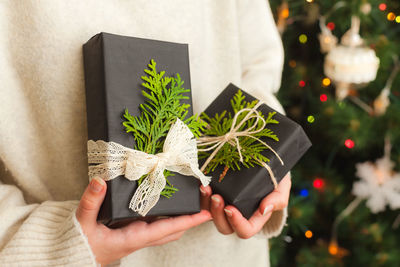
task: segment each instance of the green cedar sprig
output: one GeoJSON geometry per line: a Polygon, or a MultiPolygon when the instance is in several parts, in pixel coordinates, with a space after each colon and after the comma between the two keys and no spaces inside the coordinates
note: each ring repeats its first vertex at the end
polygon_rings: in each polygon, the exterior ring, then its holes
{"type": "MultiPolygon", "coordinates": [[[[156,66],[156,62],[152,59],[148,65],[148,69],[143,70],[147,75],[141,77],[143,81],[142,86],[146,89],[141,91],[146,100],[144,104],[140,104],[139,108],[141,112],[140,116],[132,116],[126,108],[123,117],[127,120],[122,123],[127,133],[133,133],[137,145],[133,148],[151,154],[156,154],[162,152],[164,142],[170,128],[177,118],[181,119],[189,128],[196,138],[198,137],[206,124],[199,119],[196,115],[186,118],[190,104],[181,103],[181,100],[189,98],[183,95],[191,90],[183,87],[184,82],[178,73],[175,77],[165,76],[165,71],[157,72],[156,66]]],[[[178,190],[167,180],[167,184],[161,193],[161,195],[169,198],[178,190]]],[[[172,175],[169,171],[164,171],[165,178],[172,175]]],[[[146,174],[138,181],[139,185],[147,176],[146,174]]]]}
{"type": "MultiPolygon", "coordinates": [[[[236,146],[233,146],[227,142],[221,148],[207,166],[205,170],[206,173],[213,172],[218,165],[226,166],[220,178],[220,182],[223,179],[228,169],[239,170],[243,167],[248,168],[258,165],[263,166],[257,161],[269,162],[268,158],[261,153],[264,151],[269,149],[253,138],[242,136],[243,137],[238,137],[243,159],[242,164],[240,161],[240,157],[236,146]]],[[[232,124],[234,115],[240,110],[244,108],[252,108],[257,104],[258,100],[247,102],[241,90],[238,91],[231,100],[231,104],[234,113],[228,112],[226,110],[219,114],[218,113],[212,118],[203,112],[199,117],[209,124],[203,131],[202,135],[207,136],[220,136],[224,135],[230,131],[232,124]]],[[[277,136],[271,129],[265,128],[252,136],[263,139],[268,138],[279,141],[277,136]]],[[[279,122],[273,118],[276,112],[269,112],[267,118],[259,111],[260,116],[264,118],[267,124],[278,124],[279,122]]],[[[243,124],[239,129],[241,131],[248,129],[257,121],[254,117],[243,124]]],[[[201,159],[208,158],[213,151],[213,150],[204,152],[204,151],[199,152],[199,158],[201,159]]],[[[242,112],[238,117],[236,125],[249,113],[247,112],[242,112]]],[[[259,130],[263,124],[260,120],[254,130],[259,130]]]]}

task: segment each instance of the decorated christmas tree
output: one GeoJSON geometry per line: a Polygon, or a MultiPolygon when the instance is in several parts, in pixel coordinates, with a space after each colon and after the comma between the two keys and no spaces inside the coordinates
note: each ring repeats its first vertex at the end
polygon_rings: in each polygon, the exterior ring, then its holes
{"type": "Polygon", "coordinates": [[[302,124],[314,145],[292,171],[293,188],[289,206],[288,225],[281,236],[271,240],[271,266],[400,266],[400,74],[400,2],[396,0],[387,1],[363,0],[336,1],[331,0],[288,0],[284,1],[270,1],[285,48],[285,63],[281,89],[278,96],[289,117],[302,124]]]}

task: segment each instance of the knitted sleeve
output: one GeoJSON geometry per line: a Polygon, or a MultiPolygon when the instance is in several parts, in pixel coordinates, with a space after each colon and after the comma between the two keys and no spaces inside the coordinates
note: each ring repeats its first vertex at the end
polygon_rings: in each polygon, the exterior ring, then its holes
{"type": "Polygon", "coordinates": [[[41,204],[36,204],[26,205],[21,192],[16,186],[6,185],[0,183],[0,266],[96,266],[95,260],[88,243],[75,217],[75,210],[79,201],[67,201],[63,202],[47,201],[41,204]]]}
{"type": "MultiPolygon", "coordinates": [[[[242,76],[242,82],[241,87],[259,99],[263,100],[271,107],[284,114],[284,110],[277,99],[274,94],[280,87],[284,56],[282,43],[278,32],[267,0],[237,0],[237,6],[239,27],[242,76]]],[[[286,221],[287,215],[287,209],[273,212],[270,219],[265,225],[262,232],[267,238],[279,235],[286,221]]]]}

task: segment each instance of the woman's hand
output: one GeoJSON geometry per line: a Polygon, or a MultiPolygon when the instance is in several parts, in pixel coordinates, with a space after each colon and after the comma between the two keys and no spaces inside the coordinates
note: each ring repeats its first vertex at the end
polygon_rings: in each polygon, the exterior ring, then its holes
{"type": "Polygon", "coordinates": [[[86,189],[81,199],[76,212],[76,217],[80,224],[84,233],[87,237],[92,250],[98,263],[105,265],[123,257],[135,251],[145,247],[161,245],[169,242],[178,240],[183,234],[188,229],[203,223],[211,219],[210,213],[204,210],[197,214],[180,216],[157,220],[153,222],[149,223],[142,221],[136,221],[124,227],[117,229],[111,229],[96,221],[97,215],[105,195],[106,189],[106,184],[102,179],[94,178],[86,189]]]}
{"type": "Polygon", "coordinates": [[[206,209],[210,210],[215,225],[219,232],[226,235],[231,234],[235,232],[239,238],[247,239],[259,232],[271,216],[273,211],[281,210],[287,207],[288,203],[291,185],[291,180],[290,175],[286,175],[281,181],[276,189],[261,201],[259,208],[254,213],[250,219],[248,220],[244,218],[239,210],[233,206],[226,206],[222,197],[218,194],[213,195],[210,186],[205,187],[201,186],[200,189],[202,197],[202,209],[206,209]]]}

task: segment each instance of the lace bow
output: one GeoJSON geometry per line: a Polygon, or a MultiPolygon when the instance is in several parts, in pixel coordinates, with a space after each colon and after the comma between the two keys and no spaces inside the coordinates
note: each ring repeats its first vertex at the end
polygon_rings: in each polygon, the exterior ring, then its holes
{"type": "Polygon", "coordinates": [[[132,181],[137,180],[147,173],[148,175],[143,181],[137,189],[130,202],[129,208],[141,215],[144,216],[154,207],[160,198],[160,194],[166,185],[166,181],[163,172],[167,170],[189,176],[194,176],[199,179],[204,186],[208,185],[211,177],[206,176],[199,170],[196,141],[190,129],[179,118],[170,128],[163,146],[163,152],[155,155],[128,148],[114,142],[96,141],[88,140],[88,160],[89,164],[97,164],[99,165],[89,166],[89,180],[96,176],[108,181],[122,175],[127,179],[132,181]]]}

